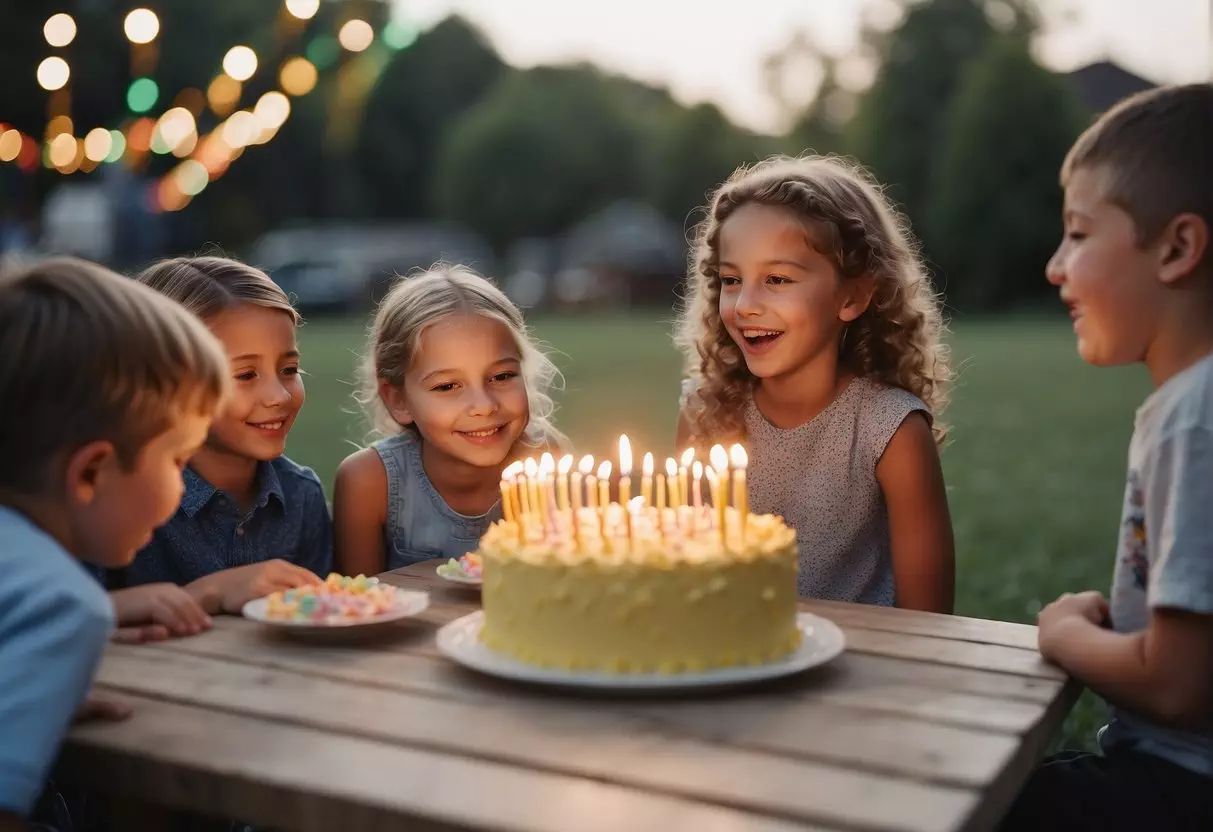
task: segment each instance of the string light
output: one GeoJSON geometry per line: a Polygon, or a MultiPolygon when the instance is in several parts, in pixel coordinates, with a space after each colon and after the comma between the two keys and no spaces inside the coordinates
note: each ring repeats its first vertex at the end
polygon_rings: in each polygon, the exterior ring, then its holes
{"type": "Polygon", "coordinates": [[[155,13],[145,8],[137,8],[128,13],[124,21],[124,32],[129,41],[135,44],[147,44],[154,40],[160,32],[160,22],[155,13]]]}
{"type": "Polygon", "coordinates": [[[306,95],[314,89],[318,80],[318,73],[316,67],[304,57],[293,57],[284,62],[280,71],[280,85],[284,92],[296,97],[306,95]]]}
{"type": "Polygon", "coordinates": [[[48,18],[43,27],[44,36],[48,44],[53,47],[60,48],[69,45],[74,39],[77,33],[77,27],[73,18],[65,13],[57,13],[48,18]]]}
{"type": "Polygon", "coordinates": [[[22,150],[23,140],[22,134],[18,130],[10,128],[0,133],[0,162],[12,162],[17,160],[22,150]]]}
{"type": "Polygon", "coordinates": [[[55,91],[65,87],[70,77],[70,68],[65,60],[57,56],[52,56],[42,60],[37,69],[36,76],[39,84],[44,90],[55,91]]]}
{"type": "Polygon", "coordinates": [[[319,0],[286,0],[286,10],[295,17],[301,20],[309,20],[316,14],[319,8],[319,0]]]}
{"type": "Polygon", "coordinates": [[[63,133],[55,137],[49,144],[49,161],[55,168],[65,168],[71,165],[75,158],[77,151],[77,140],[69,134],[63,133]]]}
{"type": "Polygon", "coordinates": [[[373,43],[375,35],[373,28],[364,20],[356,18],[348,21],[340,28],[338,35],[338,40],[342,47],[354,53],[365,51],[373,43]]]}
{"type": "Polygon", "coordinates": [[[223,60],[223,70],[236,81],[243,82],[249,80],[256,72],[258,64],[257,56],[251,48],[242,45],[233,47],[227,52],[223,60]]]}
{"type": "Polygon", "coordinates": [[[146,77],[134,79],[127,90],[127,106],[130,111],[141,114],[150,111],[155,105],[159,97],[159,87],[153,79],[146,77]]]}

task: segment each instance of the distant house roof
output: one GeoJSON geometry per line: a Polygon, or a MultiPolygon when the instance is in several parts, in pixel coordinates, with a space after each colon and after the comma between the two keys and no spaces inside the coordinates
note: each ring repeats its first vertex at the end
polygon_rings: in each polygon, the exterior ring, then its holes
{"type": "Polygon", "coordinates": [[[1065,74],[1079,100],[1087,109],[1096,113],[1105,111],[1122,99],[1139,92],[1154,88],[1155,84],[1132,73],[1109,61],[1100,61],[1079,68],[1065,74]]]}

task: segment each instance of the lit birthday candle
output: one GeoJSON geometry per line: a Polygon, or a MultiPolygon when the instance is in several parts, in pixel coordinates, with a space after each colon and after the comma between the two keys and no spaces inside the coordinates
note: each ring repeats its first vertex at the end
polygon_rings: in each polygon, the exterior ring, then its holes
{"type": "Polygon", "coordinates": [[[748,517],[748,494],[746,480],[746,471],[748,459],[745,449],[739,444],[734,444],[730,450],[730,460],[733,470],[733,500],[740,517],[741,539],[744,544],[748,517]]]}
{"type": "Polygon", "coordinates": [[[717,476],[714,466],[710,465],[705,468],[705,474],[708,481],[717,526],[723,548],[725,540],[726,505],[725,490],[721,478],[717,476]]]}
{"type": "Polygon", "coordinates": [[[641,495],[646,506],[652,505],[654,460],[652,453],[646,453],[643,459],[642,466],[642,474],[641,495]]]}
{"type": "Polygon", "coordinates": [[[692,504],[694,508],[699,509],[702,505],[702,496],[701,492],[703,472],[703,465],[697,460],[692,463],[692,504]]]}
{"type": "Polygon", "coordinates": [[[582,478],[591,475],[594,469],[594,458],[590,455],[584,455],[578,464],[578,470],[572,474],[572,506],[575,511],[587,502],[582,490],[582,478]]]}
{"type": "Polygon", "coordinates": [[[689,505],[689,496],[688,473],[695,456],[695,452],[694,448],[688,448],[681,454],[681,465],[679,466],[678,479],[679,497],[678,506],[689,505]]]}
{"type": "Polygon", "coordinates": [[[672,458],[667,458],[665,465],[668,490],[668,498],[669,506],[676,511],[678,504],[678,487],[677,483],[678,469],[676,461],[672,458]]]}
{"type": "Polygon", "coordinates": [[[560,511],[565,511],[570,508],[569,491],[569,474],[572,468],[574,461],[572,455],[565,455],[560,460],[557,467],[557,504],[560,511]]]}
{"type": "Polygon", "coordinates": [[[619,503],[626,507],[630,501],[631,497],[630,489],[631,485],[630,477],[632,469],[632,454],[629,438],[625,435],[621,435],[619,442],[619,460],[620,468],[619,503]]]}
{"type": "Polygon", "coordinates": [[[597,473],[599,506],[605,516],[610,503],[610,478],[612,470],[612,463],[608,460],[604,460],[599,466],[597,473]]]}
{"type": "Polygon", "coordinates": [[[584,464],[588,459],[591,467],[590,470],[586,470],[585,487],[586,505],[590,508],[598,508],[598,503],[597,480],[592,471],[593,458],[587,455],[582,461],[584,464]]]}
{"type": "Polygon", "coordinates": [[[538,466],[534,458],[528,458],[524,464],[524,471],[526,480],[523,486],[523,492],[524,514],[539,513],[538,466]]]}

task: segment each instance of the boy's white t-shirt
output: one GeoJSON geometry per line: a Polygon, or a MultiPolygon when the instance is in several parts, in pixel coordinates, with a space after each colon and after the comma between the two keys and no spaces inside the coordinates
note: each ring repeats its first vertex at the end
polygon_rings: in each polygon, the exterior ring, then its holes
{"type": "MultiPolygon", "coordinates": [[[[1112,623],[1116,632],[1131,633],[1146,629],[1152,608],[1169,608],[1213,616],[1213,356],[1209,356],[1162,384],[1138,409],[1130,447],[1127,481],[1110,605],[1112,623]]],[[[1182,731],[1165,728],[1141,716],[1114,707],[1109,725],[1099,734],[1102,749],[1134,747],[1213,778],[1213,731],[1182,731]]]]}

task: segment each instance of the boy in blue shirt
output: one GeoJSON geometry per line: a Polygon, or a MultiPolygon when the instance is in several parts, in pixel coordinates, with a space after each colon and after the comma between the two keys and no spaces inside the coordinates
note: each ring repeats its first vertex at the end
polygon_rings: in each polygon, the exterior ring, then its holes
{"type": "MultiPolygon", "coordinates": [[[[205,439],[212,418],[228,392],[226,362],[220,345],[201,323],[167,298],[94,264],[72,259],[55,259],[0,278],[0,486],[0,746],[0,829],[16,829],[34,808],[63,737],[85,697],[116,617],[110,600],[80,562],[111,568],[126,565],[177,507],[182,491],[182,467],[205,439]]],[[[120,717],[120,707],[101,712],[120,717]]]]}
{"type": "Polygon", "coordinates": [[[1110,703],[1111,721],[1098,735],[1102,754],[1067,753],[1046,761],[1033,775],[1003,824],[1006,830],[1213,830],[1213,245],[1213,85],[1199,84],[1153,90],[1128,99],[1107,113],[1079,138],[1063,165],[1064,237],[1046,272],[1070,310],[1081,357],[1098,367],[1144,362],[1155,388],[1138,410],[1128,456],[1128,475],[1110,600],[1093,591],[1060,597],[1038,615],[1040,651],[1110,703]]]}

